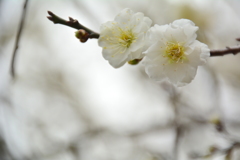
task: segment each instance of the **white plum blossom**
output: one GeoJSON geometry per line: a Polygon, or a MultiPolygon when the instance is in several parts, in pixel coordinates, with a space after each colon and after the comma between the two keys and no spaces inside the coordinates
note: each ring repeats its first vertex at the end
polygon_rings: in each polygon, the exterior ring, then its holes
{"type": "Polygon", "coordinates": [[[114,21],[109,21],[101,25],[100,32],[100,36],[98,42],[99,46],[103,47],[102,53],[103,57],[115,68],[118,68],[124,65],[128,61],[136,59],[140,59],[144,57],[142,53],[145,49],[146,51],[145,44],[145,35],[152,23],[152,20],[147,17],[145,17],[143,13],[139,12],[135,13],[130,9],[126,8],[121,11],[115,18],[114,21]]]}
{"type": "Polygon", "coordinates": [[[185,19],[179,19],[168,25],[164,25],[160,26],[155,24],[147,33],[148,42],[150,46],[144,53],[146,54],[144,59],[145,69],[149,77],[154,79],[158,81],[168,80],[176,86],[183,86],[191,82],[195,76],[198,66],[204,64],[206,60],[210,55],[210,51],[207,45],[196,40],[196,32],[198,28],[192,21],[185,19]]]}

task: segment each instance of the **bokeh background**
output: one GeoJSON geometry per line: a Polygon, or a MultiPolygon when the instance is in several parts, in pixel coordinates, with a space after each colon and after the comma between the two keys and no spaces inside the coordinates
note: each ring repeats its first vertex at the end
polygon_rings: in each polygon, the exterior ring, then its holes
{"type": "MultiPolygon", "coordinates": [[[[180,160],[205,159],[224,160],[233,143],[240,141],[240,55],[228,55],[221,57],[211,57],[206,65],[199,68],[196,76],[192,83],[184,87],[176,88],[167,82],[157,83],[146,76],[142,64],[132,66],[127,64],[118,69],[114,69],[103,58],[95,38],[85,43],[81,43],[74,37],[74,29],[59,24],[55,25],[46,18],[48,10],[66,19],[70,16],[76,19],[81,23],[97,32],[101,24],[114,18],[123,8],[130,8],[136,12],[140,11],[153,20],[153,22],[161,25],[170,23],[176,19],[183,18],[191,19],[199,28],[198,39],[208,45],[210,49],[222,49],[228,46],[235,46],[239,44],[235,39],[240,37],[240,1],[235,0],[184,0],[122,0],[30,0],[28,5],[25,23],[16,61],[16,79],[12,80],[9,70],[16,36],[22,11],[24,0],[0,0],[0,160],[180,160]],[[224,127],[224,132],[219,129],[219,120],[224,127]],[[214,147],[217,152],[212,155],[214,147]]],[[[235,147],[231,153],[231,160],[240,160],[239,148],[235,147]]]]}

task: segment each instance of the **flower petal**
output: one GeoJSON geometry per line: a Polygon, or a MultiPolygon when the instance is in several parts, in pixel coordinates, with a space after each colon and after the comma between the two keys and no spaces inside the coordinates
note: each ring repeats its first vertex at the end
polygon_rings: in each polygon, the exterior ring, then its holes
{"type": "Polygon", "coordinates": [[[143,23],[144,21],[147,25],[148,26],[150,27],[152,23],[152,20],[148,17],[144,17],[143,19],[143,23]]]}
{"type": "Polygon", "coordinates": [[[129,48],[131,52],[133,52],[139,49],[140,48],[142,48],[144,44],[144,33],[140,33],[142,34],[139,34],[136,40],[134,40],[134,43],[133,41],[129,48]]]}
{"type": "Polygon", "coordinates": [[[164,34],[164,38],[165,37],[167,41],[173,42],[177,42],[186,43],[187,39],[187,37],[184,33],[184,30],[180,28],[178,28],[168,27],[165,32],[164,34]]]}
{"type": "Polygon", "coordinates": [[[174,27],[178,28],[179,27],[183,27],[187,25],[195,26],[195,25],[191,20],[185,19],[177,19],[179,20],[175,20],[172,24],[174,27]]]}
{"type": "Polygon", "coordinates": [[[157,57],[163,53],[165,49],[165,44],[163,42],[159,41],[156,42],[148,48],[148,50],[143,53],[147,54],[147,57],[151,59],[153,59],[157,57]]]}
{"type": "Polygon", "coordinates": [[[138,33],[142,33],[146,32],[149,28],[149,26],[145,23],[141,23],[139,24],[135,27],[132,29],[133,33],[137,34],[138,33]]]}
{"type": "Polygon", "coordinates": [[[148,38],[146,38],[149,43],[151,44],[156,42],[157,41],[164,41],[164,33],[168,27],[168,25],[164,25],[160,26],[156,24],[154,26],[149,29],[146,36],[148,38]]]}
{"type": "Polygon", "coordinates": [[[131,9],[127,8],[123,9],[114,19],[114,21],[118,22],[120,25],[124,25],[130,21],[131,17],[134,13],[131,9]]]}
{"type": "Polygon", "coordinates": [[[181,86],[183,86],[189,83],[193,80],[196,75],[197,69],[197,67],[193,67],[189,66],[187,68],[185,77],[183,78],[181,82],[181,86]]]}
{"type": "Polygon", "coordinates": [[[103,57],[107,60],[108,60],[111,65],[115,68],[119,68],[120,67],[125,63],[126,63],[128,55],[129,55],[129,51],[126,51],[126,49],[121,47],[116,47],[113,49],[103,49],[103,57]]]}
{"type": "Polygon", "coordinates": [[[142,23],[144,16],[144,14],[140,12],[138,12],[133,15],[132,16],[130,20],[129,19],[129,24],[133,29],[134,26],[138,26],[137,25],[142,23]]]}
{"type": "Polygon", "coordinates": [[[191,65],[196,65],[194,66],[200,65],[204,65],[202,64],[206,63],[206,59],[210,56],[210,51],[208,47],[204,44],[196,40],[188,47],[192,49],[188,49],[193,51],[187,56],[189,60],[189,63],[191,63],[191,65]]]}
{"type": "Polygon", "coordinates": [[[173,27],[176,28],[181,28],[183,29],[186,36],[187,36],[187,41],[185,41],[189,44],[193,42],[195,40],[196,40],[197,35],[196,32],[199,28],[196,26],[195,25],[192,21],[185,19],[181,19],[179,20],[175,20],[172,24],[173,27]]]}
{"type": "Polygon", "coordinates": [[[128,61],[136,59],[140,59],[144,57],[144,54],[142,54],[142,50],[144,49],[141,48],[135,51],[130,53],[128,57],[128,58],[127,62],[128,61]]]}
{"type": "Polygon", "coordinates": [[[159,65],[157,66],[150,66],[145,68],[145,70],[149,77],[157,81],[162,81],[166,79],[166,76],[164,72],[164,66],[159,65]]]}
{"type": "Polygon", "coordinates": [[[167,76],[169,81],[175,85],[178,86],[178,83],[180,80],[181,82],[184,77],[186,73],[187,69],[188,66],[186,64],[182,64],[180,63],[178,64],[167,64],[169,65],[165,66],[165,70],[164,68],[165,73],[167,76]]]}

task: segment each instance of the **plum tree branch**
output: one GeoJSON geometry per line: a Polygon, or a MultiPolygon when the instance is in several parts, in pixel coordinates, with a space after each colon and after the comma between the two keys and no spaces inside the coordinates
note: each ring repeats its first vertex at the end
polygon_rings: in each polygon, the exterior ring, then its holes
{"type": "Polygon", "coordinates": [[[226,49],[212,50],[210,51],[210,55],[211,57],[216,56],[223,56],[228,54],[232,54],[235,55],[239,53],[240,51],[240,46],[236,46],[234,47],[226,47],[226,49]]]}
{"type": "Polygon", "coordinates": [[[93,31],[79,23],[77,20],[70,17],[69,16],[69,20],[68,21],[61,18],[54,14],[53,12],[49,11],[48,10],[48,14],[51,15],[46,17],[55,24],[60,24],[68,26],[74,28],[78,30],[82,29],[86,31],[89,35],[89,38],[94,38],[98,39],[99,38],[99,34],[93,31]]]}

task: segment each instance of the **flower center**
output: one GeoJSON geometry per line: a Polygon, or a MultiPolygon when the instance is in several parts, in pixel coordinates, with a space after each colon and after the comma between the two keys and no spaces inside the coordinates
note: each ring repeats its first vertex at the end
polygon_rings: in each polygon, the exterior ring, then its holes
{"type": "Polygon", "coordinates": [[[184,48],[181,44],[172,42],[167,42],[166,45],[165,54],[164,52],[163,57],[168,58],[168,62],[169,64],[178,63],[182,63],[186,61],[187,59],[186,55],[184,53],[184,48]]]}
{"type": "Polygon", "coordinates": [[[133,43],[136,38],[133,34],[131,30],[123,31],[122,29],[120,36],[118,40],[121,45],[125,47],[129,48],[132,43],[133,43]]]}

